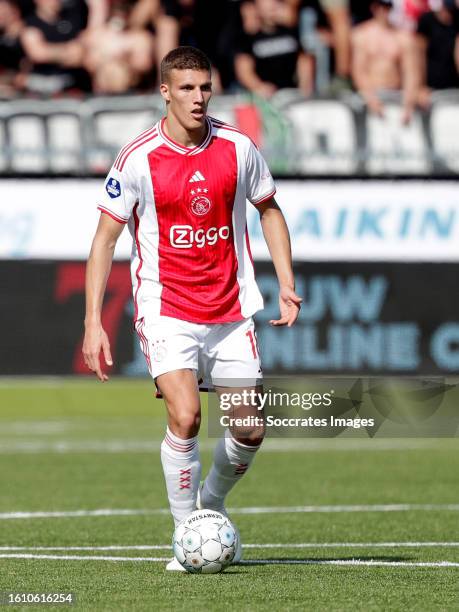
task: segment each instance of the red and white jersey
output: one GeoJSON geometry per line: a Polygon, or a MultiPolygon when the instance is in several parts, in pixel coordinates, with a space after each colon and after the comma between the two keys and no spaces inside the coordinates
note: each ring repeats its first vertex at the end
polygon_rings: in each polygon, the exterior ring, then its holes
{"type": "Polygon", "coordinates": [[[223,323],[239,321],[250,316],[263,307],[263,300],[256,284],[246,224],[246,199],[256,206],[275,195],[274,182],[265,161],[250,139],[233,127],[208,117],[207,137],[198,147],[188,148],[173,141],[164,133],[164,119],[129,143],[121,150],[106,180],[102,200],[97,207],[120,223],[127,223],[133,239],[131,266],[136,321],[148,315],[162,315],[197,323],[223,323]]]}

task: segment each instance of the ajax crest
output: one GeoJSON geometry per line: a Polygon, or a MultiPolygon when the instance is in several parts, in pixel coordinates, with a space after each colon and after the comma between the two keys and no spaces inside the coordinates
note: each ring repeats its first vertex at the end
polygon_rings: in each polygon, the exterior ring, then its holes
{"type": "Polygon", "coordinates": [[[198,196],[193,197],[190,204],[191,210],[194,214],[198,216],[202,216],[208,213],[212,205],[210,200],[206,196],[200,195],[196,195],[198,196]]]}
{"type": "Polygon", "coordinates": [[[157,340],[152,343],[152,357],[154,361],[159,362],[163,360],[166,356],[167,354],[167,350],[164,344],[166,340],[162,339],[161,341],[157,340]]]}
{"type": "Polygon", "coordinates": [[[120,184],[118,180],[113,178],[109,178],[105,188],[111,199],[119,197],[121,193],[121,188],[120,184]]]}

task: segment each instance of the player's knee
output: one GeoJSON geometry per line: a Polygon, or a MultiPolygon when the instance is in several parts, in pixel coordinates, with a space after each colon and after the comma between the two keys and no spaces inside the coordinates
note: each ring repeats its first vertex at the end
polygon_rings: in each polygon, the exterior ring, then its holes
{"type": "Polygon", "coordinates": [[[176,423],[176,428],[178,436],[184,439],[188,439],[194,437],[198,434],[200,428],[201,418],[200,413],[191,412],[187,413],[181,414],[176,423]]]}
{"type": "Polygon", "coordinates": [[[261,445],[264,439],[265,435],[265,428],[263,425],[247,429],[243,432],[239,431],[234,435],[235,439],[245,445],[250,446],[256,447],[261,445]]]}

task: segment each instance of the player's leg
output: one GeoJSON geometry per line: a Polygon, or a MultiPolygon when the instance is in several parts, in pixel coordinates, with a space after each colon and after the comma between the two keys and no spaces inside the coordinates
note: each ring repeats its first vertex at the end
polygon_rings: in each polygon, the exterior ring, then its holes
{"type": "Polygon", "coordinates": [[[145,355],[150,372],[161,392],[165,401],[168,417],[168,424],[164,440],[161,446],[161,457],[171,511],[176,524],[196,509],[196,498],[201,470],[197,437],[200,423],[200,403],[196,375],[199,346],[201,341],[199,337],[200,327],[186,322],[167,317],[158,317],[151,322],[140,319],[136,325],[141,347],[145,355]]]}
{"type": "Polygon", "coordinates": [[[188,369],[182,369],[166,373],[156,378],[156,382],[163,396],[168,414],[168,425],[165,437],[161,445],[161,457],[170,507],[176,525],[196,509],[196,498],[201,475],[201,467],[197,437],[201,420],[200,403],[197,381],[195,371],[188,369]]]}
{"type": "Polygon", "coordinates": [[[248,440],[241,441],[232,435],[231,430],[227,430],[224,435],[217,443],[215,448],[213,462],[209,472],[203,484],[200,494],[200,503],[202,507],[216,510],[226,514],[225,499],[228,494],[250,467],[257,451],[261,447],[262,437],[254,439],[251,444],[247,444],[248,440]]]}
{"type": "MultiPolygon", "coordinates": [[[[257,404],[252,403],[241,408],[241,416],[258,417],[250,426],[236,429],[231,427],[217,443],[214,453],[213,463],[201,489],[200,500],[202,507],[223,511],[225,500],[228,493],[244,475],[251,465],[257,451],[260,447],[264,436],[264,427],[262,423],[262,412],[257,410],[257,404]]],[[[232,384],[245,385],[246,390],[262,390],[254,385],[261,380],[262,376],[253,320],[248,319],[237,323],[215,326],[214,336],[210,337],[207,348],[212,379],[219,393],[243,392],[243,388],[235,388],[232,384]]]]}

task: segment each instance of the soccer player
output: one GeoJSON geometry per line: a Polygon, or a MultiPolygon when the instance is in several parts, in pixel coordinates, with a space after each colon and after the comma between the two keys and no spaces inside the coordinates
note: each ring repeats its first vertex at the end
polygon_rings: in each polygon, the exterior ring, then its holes
{"type": "MultiPolygon", "coordinates": [[[[83,352],[86,364],[102,382],[109,380],[100,362],[101,350],[107,367],[113,364],[108,337],[101,324],[102,303],[116,242],[126,223],[133,238],[131,270],[135,311],[134,323],[149,370],[165,401],[168,419],[167,430],[161,448],[161,457],[171,511],[176,525],[196,509],[201,470],[197,436],[200,424],[200,403],[197,372],[204,371],[214,384],[224,386],[229,379],[260,381],[261,370],[252,315],[264,306],[255,280],[246,225],[246,198],[258,209],[265,238],[273,260],[279,283],[280,319],[271,321],[271,325],[293,325],[298,316],[301,298],[295,293],[289,234],[284,218],[274,198],[275,186],[266,163],[250,139],[236,129],[206,115],[212,91],[209,59],[199,50],[191,47],[178,47],[167,54],[162,62],[160,92],[166,104],[166,117],[122,148],[107,177],[99,207],[101,215],[87,264],[85,333],[83,352]]],[[[225,512],[224,501],[227,494],[248,469],[262,441],[263,431],[254,427],[238,438],[229,431],[216,445],[213,465],[199,492],[201,507],[225,512]]],[[[184,569],[174,558],[166,569],[184,569]]]]}

